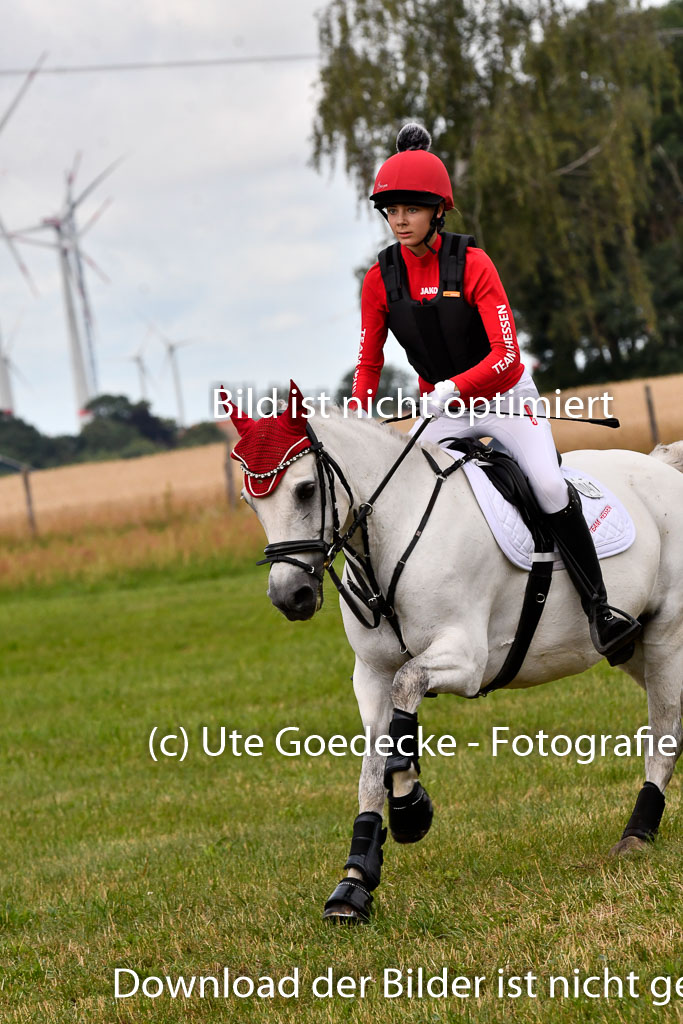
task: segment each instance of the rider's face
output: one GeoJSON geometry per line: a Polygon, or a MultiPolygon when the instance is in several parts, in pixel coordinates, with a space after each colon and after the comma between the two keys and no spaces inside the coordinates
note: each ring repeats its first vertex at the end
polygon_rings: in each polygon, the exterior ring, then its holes
{"type": "Polygon", "coordinates": [[[386,211],[389,225],[393,233],[400,243],[412,249],[426,251],[422,244],[430,229],[430,224],[434,211],[434,207],[400,204],[396,204],[386,207],[386,211]]]}

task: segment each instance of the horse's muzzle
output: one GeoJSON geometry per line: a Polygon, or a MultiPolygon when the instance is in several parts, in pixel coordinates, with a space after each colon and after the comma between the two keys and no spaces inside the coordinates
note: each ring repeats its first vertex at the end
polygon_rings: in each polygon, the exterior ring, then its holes
{"type": "Polygon", "coordinates": [[[268,591],[268,595],[273,605],[291,621],[305,621],[312,617],[322,604],[322,587],[314,580],[310,581],[306,580],[295,587],[283,587],[275,584],[271,581],[268,591]]]}

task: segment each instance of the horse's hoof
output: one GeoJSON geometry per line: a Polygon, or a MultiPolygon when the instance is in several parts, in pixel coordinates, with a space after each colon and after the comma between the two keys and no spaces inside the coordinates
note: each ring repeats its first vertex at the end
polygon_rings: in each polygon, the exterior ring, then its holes
{"type": "Polygon", "coordinates": [[[336,923],[347,924],[368,922],[370,918],[370,907],[374,898],[364,882],[359,879],[347,877],[341,880],[324,906],[323,919],[336,923]]]}
{"type": "Polygon", "coordinates": [[[362,917],[359,912],[348,904],[340,902],[326,908],[323,914],[323,920],[329,921],[333,924],[348,925],[354,925],[360,923],[364,923],[369,919],[366,917],[362,917]]]}
{"type": "Polygon", "coordinates": [[[622,839],[611,848],[609,852],[609,857],[612,858],[643,852],[650,844],[646,841],[635,835],[630,835],[622,839]]]}
{"type": "Polygon", "coordinates": [[[406,844],[418,842],[426,835],[431,826],[433,818],[433,806],[428,794],[420,783],[416,781],[410,795],[399,797],[389,796],[389,825],[393,839],[400,844],[406,844]]]}

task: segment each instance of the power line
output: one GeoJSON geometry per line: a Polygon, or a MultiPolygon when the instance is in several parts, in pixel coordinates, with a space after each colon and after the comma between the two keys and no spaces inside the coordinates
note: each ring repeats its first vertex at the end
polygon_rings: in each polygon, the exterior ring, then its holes
{"type": "MultiPolygon", "coordinates": [[[[206,58],[149,62],[144,61],[106,64],[42,67],[39,72],[40,75],[51,74],[64,74],[106,72],[120,72],[148,70],[235,65],[298,62],[314,60],[318,59],[318,54],[286,54],[257,56],[206,58]]],[[[4,77],[28,75],[34,69],[16,68],[0,69],[0,76],[4,77]]]]}

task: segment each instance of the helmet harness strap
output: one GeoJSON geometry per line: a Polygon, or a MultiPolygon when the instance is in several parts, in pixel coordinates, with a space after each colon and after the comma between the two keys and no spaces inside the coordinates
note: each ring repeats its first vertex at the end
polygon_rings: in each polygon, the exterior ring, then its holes
{"type": "Polygon", "coordinates": [[[422,243],[433,255],[437,255],[437,250],[433,248],[429,245],[429,241],[435,232],[440,232],[443,228],[445,219],[443,214],[438,215],[438,205],[435,209],[431,219],[428,232],[422,243]]]}

